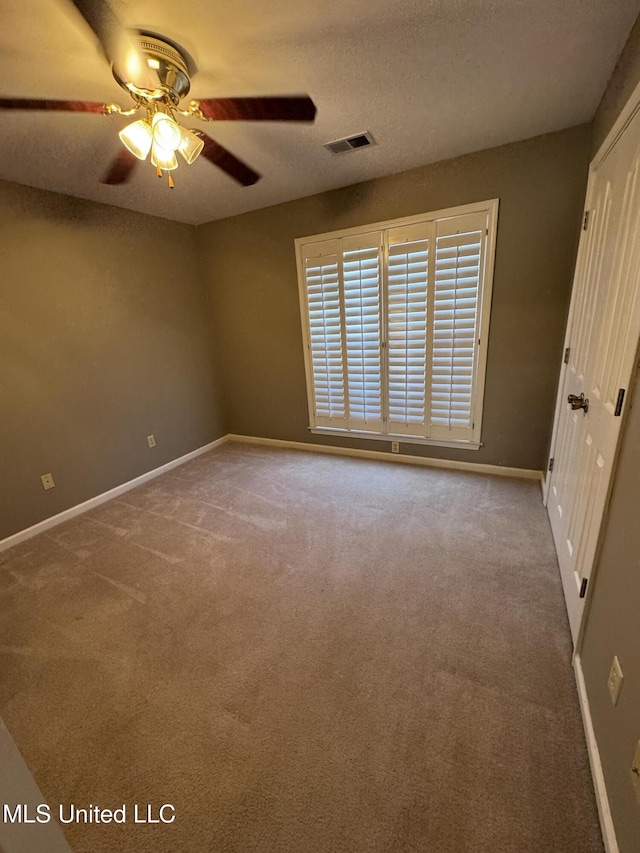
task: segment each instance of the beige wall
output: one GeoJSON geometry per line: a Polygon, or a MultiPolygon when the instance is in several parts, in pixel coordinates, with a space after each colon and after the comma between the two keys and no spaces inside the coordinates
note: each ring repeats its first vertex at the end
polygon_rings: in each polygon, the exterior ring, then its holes
{"type": "MultiPolygon", "coordinates": [[[[632,785],[631,764],[640,733],[640,388],[637,377],[624,431],[602,552],[593,586],[581,657],[588,697],[605,778],[609,800],[621,853],[636,853],[640,848],[640,803],[636,799],[632,785]],[[607,689],[607,679],[614,654],[618,656],[624,673],[624,681],[617,707],[612,706],[607,689]]],[[[640,23],[636,23],[594,121],[597,132],[594,148],[599,147],[640,78],[640,23]]]]}
{"type": "Polygon", "coordinates": [[[194,227],[0,181],[0,539],[126,481],[217,438],[224,431],[216,394],[208,297],[199,275],[194,227]],[[45,472],[53,472],[57,487],[45,493],[39,479],[45,472]],[[150,451],[145,436],[154,433],[158,446],[150,451]]]}
{"type": "Polygon", "coordinates": [[[640,16],[631,31],[624,49],[613,72],[593,121],[592,154],[596,153],[622,109],[629,99],[635,88],[640,82],[640,16]]]}
{"type": "Polygon", "coordinates": [[[198,228],[205,274],[211,288],[228,427],[231,432],[283,439],[389,450],[389,443],[313,436],[308,432],[308,416],[294,248],[294,238],[497,197],[501,198],[482,439],[485,446],[477,452],[404,444],[403,452],[541,470],[545,464],[578,234],[585,191],[590,137],[589,126],[581,126],[216,222],[198,228]]]}

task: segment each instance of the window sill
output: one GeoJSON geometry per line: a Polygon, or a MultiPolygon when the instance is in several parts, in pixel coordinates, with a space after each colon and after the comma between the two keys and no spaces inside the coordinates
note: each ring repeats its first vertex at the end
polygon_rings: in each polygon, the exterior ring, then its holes
{"type": "Polygon", "coordinates": [[[321,427],[308,427],[309,431],[313,434],[355,438],[389,442],[396,441],[402,444],[412,444],[445,447],[467,450],[478,450],[483,446],[481,442],[477,442],[462,440],[449,441],[416,437],[399,434],[386,434],[372,433],[364,431],[336,429],[321,427]]]}

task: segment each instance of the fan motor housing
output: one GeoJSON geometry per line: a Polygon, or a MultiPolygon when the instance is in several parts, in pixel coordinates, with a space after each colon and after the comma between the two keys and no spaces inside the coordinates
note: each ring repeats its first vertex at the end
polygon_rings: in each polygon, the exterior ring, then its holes
{"type": "Polygon", "coordinates": [[[185,57],[174,44],[169,43],[157,37],[142,33],[135,36],[136,43],[142,55],[158,77],[160,85],[157,89],[151,90],[137,87],[132,81],[123,80],[113,68],[112,71],[118,84],[127,91],[144,99],[155,100],[168,97],[176,105],[190,91],[190,76],[185,57]]]}

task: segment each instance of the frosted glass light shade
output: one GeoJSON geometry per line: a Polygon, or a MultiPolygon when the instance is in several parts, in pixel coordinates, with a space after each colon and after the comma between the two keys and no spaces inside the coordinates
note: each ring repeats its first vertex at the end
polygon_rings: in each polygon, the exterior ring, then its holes
{"type": "Polygon", "coordinates": [[[182,141],[181,129],[175,121],[168,115],[162,112],[158,112],[154,114],[152,121],[153,137],[153,142],[167,151],[175,152],[179,147],[182,141]]]}
{"type": "Polygon", "coordinates": [[[151,161],[153,165],[163,170],[169,171],[177,168],[178,164],[175,151],[169,151],[159,146],[155,140],[154,141],[151,150],[151,161]]]}
{"type": "Polygon", "coordinates": [[[184,128],[180,128],[182,137],[182,140],[178,150],[188,164],[192,164],[201,152],[204,146],[204,140],[190,130],[184,128]]]}
{"type": "Polygon", "coordinates": [[[119,132],[119,137],[127,149],[140,160],[145,160],[148,155],[151,148],[153,139],[152,128],[146,120],[140,119],[127,126],[119,132]]]}

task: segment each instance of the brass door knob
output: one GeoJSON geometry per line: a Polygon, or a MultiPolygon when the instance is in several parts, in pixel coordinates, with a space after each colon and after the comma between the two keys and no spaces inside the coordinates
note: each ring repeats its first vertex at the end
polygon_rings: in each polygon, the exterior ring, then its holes
{"type": "Polygon", "coordinates": [[[586,415],[588,411],[589,405],[589,399],[585,397],[583,392],[579,396],[571,394],[568,395],[568,402],[573,410],[583,409],[586,415]]]}

